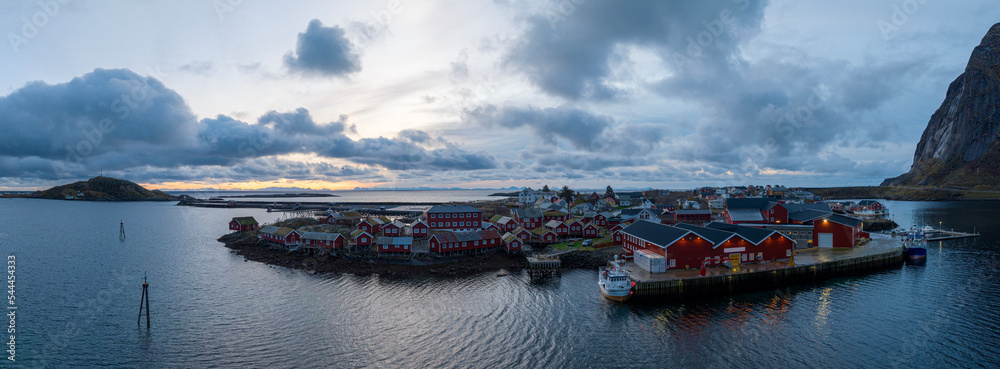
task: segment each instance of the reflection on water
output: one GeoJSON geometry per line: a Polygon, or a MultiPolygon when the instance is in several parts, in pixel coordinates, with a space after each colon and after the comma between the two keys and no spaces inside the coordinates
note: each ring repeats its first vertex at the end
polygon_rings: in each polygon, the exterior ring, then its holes
{"type": "Polygon", "coordinates": [[[998,364],[1000,340],[1000,288],[996,283],[1000,264],[1000,203],[888,203],[890,209],[960,230],[980,229],[983,238],[939,242],[925,266],[909,265],[885,272],[760,293],[691,301],[619,304],[604,299],[596,288],[597,271],[567,270],[561,278],[532,282],[522,273],[499,278],[492,273],[462,278],[394,278],[316,275],[245,261],[213,240],[225,233],[229,217],[251,214],[264,223],[278,217],[258,209],[199,209],[156,203],[113,204],[0,199],[3,245],[18,255],[18,292],[28,313],[20,317],[19,360],[30,366],[46,358],[52,367],[163,367],[506,367],[800,367],[821,366],[856,367],[930,367],[998,364]],[[152,329],[135,328],[142,272],[149,272],[152,329]],[[63,337],[68,323],[77,327],[61,347],[51,344],[52,337],[63,337]],[[127,242],[118,243],[119,220],[124,218],[129,230],[127,242]]]}

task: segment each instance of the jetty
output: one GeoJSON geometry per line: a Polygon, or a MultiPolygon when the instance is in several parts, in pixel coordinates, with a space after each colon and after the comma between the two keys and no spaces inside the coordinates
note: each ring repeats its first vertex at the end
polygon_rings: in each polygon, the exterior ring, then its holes
{"type": "Polygon", "coordinates": [[[528,265],[528,274],[532,279],[539,278],[547,278],[559,276],[561,275],[561,262],[559,258],[546,255],[536,255],[527,257],[528,265]]]}
{"type": "Polygon", "coordinates": [[[978,233],[972,233],[962,232],[950,230],[936,230],[930,231],[925,233],[925,239],[928,241],[939,241],[965,238],[978,237],[981,235],[978,233]]]}
{"type": "Polygon", "coordinates": [[[901,266],[904,261],[904,251],[898,239],[880,237],[871,240],[863,245],[852,248],[812,248],[798,251],[789,259],[753,264],[744,264],[731,268],[720,266],[708,267],[704,276],[696,269],[671,270],[664,273],[650,273],[631,262],[625,265],[630,278],[636,283],[633,290],[637,299],[673,299],[722,295],[766,290],[870,272],[901,266]]]}

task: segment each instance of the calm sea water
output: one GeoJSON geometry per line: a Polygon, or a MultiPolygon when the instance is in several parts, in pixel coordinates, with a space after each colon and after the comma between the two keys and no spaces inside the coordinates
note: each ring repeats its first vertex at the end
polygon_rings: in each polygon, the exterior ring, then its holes
{"type": "Polygon", "coordinates": [[[170,192],[177,195],[184,194],[199,198],[221,197],[228,200],[245,201],[273,201],[296,202],[426,202],[468,201],[487,200],[501,200],[505,197],[488,196],[492,194],[513,192],[513,190],[411,190],[407,191],[389,190],[342,190],[338,191],[328,191],[324,193],[336,195],[336,197],[286,197],[258,198],[232,197],[252,194],[254,195],[267,194],[267,192],[254,191],[242,192],[209,192],[205,191],[195,192],[170,192]]]}
{"type": "Polygon", "coordinates": [[[257,209],[210,209],[173,206],[169,203],[103,203],[0,199],[0,249],[17,257],[17,364],[25,366],[72,367],[383,367],[387,368],[632,367],[834,367],[997,367],[1000,358],[1000,202],[949,203],[888,202],[898,219],[983,232],[983,238],[931,244],[928,264],[776,291],[678,303],[617,304],[604,300],[596,289],[596,271],[575,270],[547,283],[529,283],[524,274],[499,278],[491,274],[451,280],[316,275],[244,261],[217,242],[231,216],[252,215],[265,222],[280,216],[257,209]],[[143,273],[149,276],[153,327],[136,326],[143,273]],[[119,221],[125,219],[127,240],[119,241],[119,221]]]}

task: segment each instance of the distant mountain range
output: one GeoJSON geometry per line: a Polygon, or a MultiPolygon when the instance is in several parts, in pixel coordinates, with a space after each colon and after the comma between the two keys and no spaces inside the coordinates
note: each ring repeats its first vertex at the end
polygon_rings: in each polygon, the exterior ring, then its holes
{"type": "Polygon", "coordinates": [[[950,84],[944,102],[932,116],[917,146],[910,171],[898,177],[886,179],[881,185],[955,187],[971,188],[978,187],[1000,188],[1000,23],[993,25],[980,44],[974,49],[964,72],[950,84]]]}

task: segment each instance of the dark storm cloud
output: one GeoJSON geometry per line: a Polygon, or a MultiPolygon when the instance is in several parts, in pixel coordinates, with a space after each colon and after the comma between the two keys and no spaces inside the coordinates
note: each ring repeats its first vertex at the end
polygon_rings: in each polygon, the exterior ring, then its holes
{"type": "Polygon", "coordinates": [[[673,1],[650,0],[646,1],[590,1],[578,3],[567,1],[550,1],[541,11],[524,15],[525,31],[507,50],[504,63],[527,76],[533,84],[549,94],[573,100],[582,99],[607,100],[623,95],[623,90],[615,86],[611,77],[613,67],[622,59],[621,50],[627,46],[637,46],[654,50],[667,62],[673,64],[706,63],[724,63],[734,58],[740,38],[748,34],[756,34],[759,30],[766,1],[736,0],[692,1],[677,0],[673,1]]]}
{"type": "Polygon", "coordinates": [[[345,36],[344,30],[338,26],[324,27],[318,19],[313,19],[308,25],[306,31],[299,34],[295,51],[287,53],[284,57],[284,63],[292,72],[298,72],[331,76],[346,76],[361,70],[361,64],[359,52],[356,48],[345,36]]]}
{"type": "Polygon", "coordinates": [[[555,144],[560,139],[569,143],[574,149],[593,152],[628,154],[629,155],[644,154],[658,146],[668,130],[664,124],[636,124],[629,122],[618,122],[612,117],[593,113],[587,110],[566,106],[550,108],[522,107],[507,105],[499,107],[487,104],[463,111],[463,120],[468,123],[499,129],[511,129],[527,127],[545,144],[555,144]]]}
{"type": "Polygon", "coordinates": [[[400,169],[472,170],[498,167],[496,159],[487,152],[462,150],[458,145],[418,130],[403,130],[396,139],[383,137],[355,139],[345,136],[348,116],[341,116],[336,122],[317,123],[304,107],[288,112],[269,111],[252,124],[223,115],[198,121],[180,96],[153,78],[140,76],[128,70],[96,70],[66,83],[51,85],[41,82],[33,82],[0,99],[0,161],[0,177],[26,177],[44,179],[91,176],[101,171],[146,174],[141,180],[154,181],[163,179],[155,174],[179,171],[193,173],[186,179],[195,180],[201,175],[218,179],[223,173],[247,180],[254,173],[273,178],[316,178],[367,175],[375,168],[400,169]],[[314,154],[322,157],[345,159],[363,166],[334,167],[320,162],[296,169],[268,157],[293,153],[314,154]],[[280,167],[266,168],[270,163],[280,167]]]}

